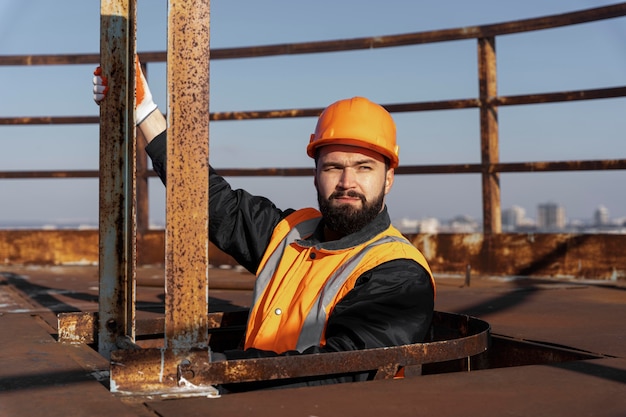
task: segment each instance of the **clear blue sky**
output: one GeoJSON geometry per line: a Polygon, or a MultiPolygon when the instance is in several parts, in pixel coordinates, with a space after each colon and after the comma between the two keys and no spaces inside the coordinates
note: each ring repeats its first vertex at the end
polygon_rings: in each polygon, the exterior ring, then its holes
{"type": "MultiPolygon", "coordinates": [[[[471,40],[427,45],[338,53],[217,61],[211,63],[211,111],[235,111],[324,106],[340,98],[362,95],[382,104],[477,97],[476,41],[471,40]]],[[[608,5],[616,1],[582,0],[474,0],[409,1],[405,0],[319,0],[311,3],[281,0],[215,0],[211,2],[211,48],[368,37],[505,22],[608,5]]],[[[626,86],[626,18],[497,38],[499,95],[507,95],[626,86]]],[[[626,98],[583,102],[500,108],[500,158],[502,162],[626,158],[626,98]]],[[[90,53],[99,52],[99,1],[95,0],[0,0],[0,55],[90,53]]],[[[536,217],[536,204],[553,201],[566,207],[567,218],[588,219],[599,204],[608,207],[611,217],[626,217],[626,171],[606,172],[502,174],[502,209],[515,205],[524,207],[529,217],[536,217]]],[[[95,115],[98,111],[90,93],[92,66],[0,67],[0,117],[27,116],[95,115]]],[[[211,123],[211,164],[216,167],[302,167],[313,166],[304,149],[316,120],[307,118],[292,120],[221,122],[211,123]]],[[[98,126],[0,126],[0,170],[96,169],[98,165],[98,126]]],[[[480,159],[478,112],[473,110],[396,114],[402,164],[478,163],[480,159]]],[[[0,221],[62,221],[68,219],[97,220],[98,192],[97,179],[48,180],[0,180],[0,221]]],[[[446,220],[462,213],[481,219],[480,177],[476,175],[435,175],[427,176],[399,176],[388,200],[392,219],[436,217],[446,220]]],[[[269,179],[235,178],[231,184],[271,197],[281,208],[317,205],[311,179],[269,179]]],[[[138,0],[138,51],[163,51],[166,46],[167,0],[138,0]]],[[[165,110],[165,64],[150,66],[150,82],[157,103],[165,110]]],[[[157,180],[151,181],[151,218],[156,221],[164,219],[164,189],[157,180]]]]}

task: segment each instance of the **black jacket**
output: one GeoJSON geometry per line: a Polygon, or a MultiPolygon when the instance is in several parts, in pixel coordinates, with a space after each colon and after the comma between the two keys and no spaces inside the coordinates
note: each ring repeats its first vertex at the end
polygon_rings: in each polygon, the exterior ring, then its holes
{"type": "MultiPolygon", "coordinates": [[[[429,329],[434,309],[434,291],[428,272],[414,260],[398,259],[380,265],[362,275],[357,281],[354,288],[335,307],[329,317],[325,337],[327,345],[308,349],[302,354],[343,351],[410,344],[423,341],[429,329]]],[[[274,227],[286,216],[295,210],[280,210],[267,198],[252,195],[243,190],[233,190],[227,182],[210,167],[209,176],[209,239],[219,248],[230,255],[249,271],[255,273],[271,237],[274,227]]],[[[337,241],[321,243],[335,248],[348,247],[374,236],[389,227],[390,220],[386,207],[372,223],[362,230],[337,241]]],[[[146,149],[156,172],[165,184],[166,178],[166,132],[153,139],[146,149]]],[[[315,378],[289,382],[290,386],[299,385],[315,385],[368,379],[368,374],[361,373],[337,378],[315,378]]],[[[249,349],[244,351],[233,351],[225,352],[228,359],[252,358],[278,356],[273,352],[249,349]]],[[[322,225],[311,239],[320,241],[322,225]]],[[[262,386],[284,385],[287,381],[279,381],[262,386]]],[[[299,352],[286,352],[281,355],[295,355],[299,352]]]]}

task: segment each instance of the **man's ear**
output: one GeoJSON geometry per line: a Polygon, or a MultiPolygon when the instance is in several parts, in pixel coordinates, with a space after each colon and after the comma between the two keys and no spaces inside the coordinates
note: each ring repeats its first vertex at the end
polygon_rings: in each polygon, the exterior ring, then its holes
{"type": "Polygon", "coordinates": [[[395,172],[393,168],[389,168],[386,172],[385,181],[385,186],[384,190],[385,194],[389,193],[393,185],[395,176],[395,172]]]}

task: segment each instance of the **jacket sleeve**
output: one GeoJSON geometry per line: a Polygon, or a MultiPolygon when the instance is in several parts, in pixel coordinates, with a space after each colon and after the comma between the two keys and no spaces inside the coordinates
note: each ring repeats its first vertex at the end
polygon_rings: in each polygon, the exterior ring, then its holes
{"type": "MultiPolygon", "coordinates": [[[[231,256],[241,265],[254,274],[269,242],[275,226],[287,215],[294,210],[281,211],[271,201],[264,197],[254,196],[243,190],[233,190],[225,179],[217,174],[213,168],[209,165],[209,238],[217,247],[231,256]]],[[[165,185],[167,177],[166,167],[167,145],[166,131],[149,143],[146,150],[152,161],[154,170],[165,185]]]]}
{"type": "MultiPolygon", "coordinates": [[[[434,292],[428,272],[414,260],[400,259],[387,262],[378,266],[359,277],[354,288],[336,305],[329,318],[326,331],[326,345],[310,347],[303,352],[291,351],[279,355],[273,352],[252,349],[225,352],[227,359],[239,359],[346,351],[394,346],[423,342],[430,328],[434,309],[434,292]]],[[[250,389],[323,385],[344,382],[352,382],[370,379],[374,372],[365,372],[334,376],[330,378],[314,377],[252,383],[226,386],[228,390],[237,391],[250,389]]]]}

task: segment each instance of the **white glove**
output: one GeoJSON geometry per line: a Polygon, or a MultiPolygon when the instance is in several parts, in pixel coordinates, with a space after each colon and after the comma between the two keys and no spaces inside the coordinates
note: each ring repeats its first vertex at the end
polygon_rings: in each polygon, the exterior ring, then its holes
{"type": "Polygon", "coordinates": [[[108,90],[108,79],[104,76],[102,76],[102,69],[99,65],[94,72],[93,84],[93,88],[94,100],[99,106],[101,102],[105,97],[108,90]]]}
{"type": "MultiPolygon", "coordinates": [[[[139,125],[149,115],[158,108],[153,100],[152,95],[140,65],[137,55],[135,61],[135,81],[136,85],[135,96],[136,101],[135,116],[136,125],[139,125]]],[[[94,101],[99,105],[105,98],[108,91],[108,80],[106,76],[102,75],[102,70],[99,65],[94,72],[93,83],[93,87],[94,101]]]]}
{"type": "Polygon", "coordinates": [[[138,125],[154,111],[157,109],[157,105],[154,103],[152,95],[140,65],[139,58],[136,54],[135,57],[135,80],[136,88],[135,92],[136,100],[135,117],[136,125],[138,125]]]}

